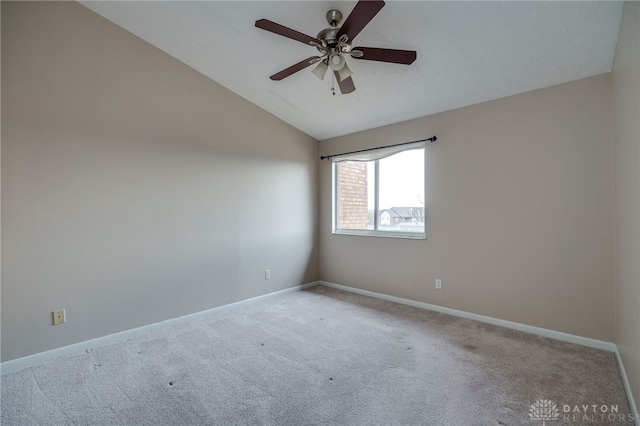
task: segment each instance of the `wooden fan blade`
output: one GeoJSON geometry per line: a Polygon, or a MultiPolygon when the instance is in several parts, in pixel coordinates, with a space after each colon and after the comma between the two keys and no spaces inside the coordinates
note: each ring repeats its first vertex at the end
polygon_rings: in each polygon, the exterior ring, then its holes
{"type": "Polygon", "coordinates": [[[348,41],[351,42],[359,33],[373,18],[382,8],[385,4],[385,2],[381,0],[374,1],[364,0],[360,0],[356,5],[341,27],[338,34],[338,38],[345,33],[348,37],[348,41]]]}
{"type": "Polygon", "coordinates": [[[285,69],[271,76],[270,75],[270,79],[279,81],[313,64],[318,62],[321,58],[318,56],[314,56],[308,58],[285,69]]]}
{"type": "Polygon", "coordinates": [[[408,65],[414,62],[417,56],[416,51],[393,49],[362,47],[356,47],[351,50],[363,51],[362,57],[354,56],[352,58],[359,59],[377,61],[388,62],[408,65]]]}
{"type": "Polygon", "coordinates": [[[347,94],[351,93],[355,90],[355,86],[353,81],[351,77],[349,77],[341,81],[340,80],[339,75],[337,71],[334,71],[335,76],[342,94],[347,94]]]}
{"type": "Polygon", "coordinates": [[[308,45],[323,44],[317,39],[292,29],[268,20],[266,19],[260,19],[255,22],[255,26],[257,27],[291,39],[301,42],[308,45]]]}

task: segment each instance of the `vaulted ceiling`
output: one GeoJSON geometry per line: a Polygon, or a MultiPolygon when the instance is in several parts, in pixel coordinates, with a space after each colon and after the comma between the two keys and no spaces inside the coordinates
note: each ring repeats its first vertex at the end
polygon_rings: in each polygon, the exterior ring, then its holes
{"type": "Polygon", "coordinates": [[[256,28],[253,22],[265,18],[314,37],[328,25],[324,15],[331,9],[339,9],[347,18],[356,1],[227,1],[83,1],[82,4],[295,127],[319,140],[432,114],[611,71],[623,6],[621,1],[593,2],[579,1],[539,2],[499,1],[444,2],[426,1],[389,1],[355,39],[353,45],[417,50],[417,60],[410,66],[346,58],[357,90],[350,94],[341,95],[336,84],[336,96],[332,95],[330,73],[322,82],[307,68],[280,81],[271,81],[269,76],[319,52],[311,46],[256,28]]]}

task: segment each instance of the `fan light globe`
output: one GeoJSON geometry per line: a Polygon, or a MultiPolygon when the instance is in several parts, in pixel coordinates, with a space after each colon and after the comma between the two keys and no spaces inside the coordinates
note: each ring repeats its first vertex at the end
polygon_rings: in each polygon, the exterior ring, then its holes
{"type": "Polygon", "coordinates": [[[329,56],[329,66],[332,70],[337,71],[341,70],[345,65],[345,61],[343,57],[340,53],[335,53],[329,56]]]}
{"type": "Polygon", "coordinates": [[[324,77],[328,69],[328,64],[321,60],[318,64],[312,71],[320,80],[324,80],[324,77]]]}
{"type": "Polygon", "coordinates": [[[353,73],[348,67],[346,63],[345,63],[342,69],[338,70],[339,79],[341,82],[352,75],[353,73]]]}

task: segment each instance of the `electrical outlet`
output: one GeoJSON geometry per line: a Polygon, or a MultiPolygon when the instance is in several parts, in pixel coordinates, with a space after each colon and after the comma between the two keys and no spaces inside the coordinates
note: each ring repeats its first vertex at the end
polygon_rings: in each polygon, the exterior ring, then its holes
{"type": "Polygon", "coordinates": [[[441,290],[442,288],[442,280],[440,279],[436,279],[435,282],[435,288],[441,290]]]}
{"type": "Polygon", "coordinates": [[[66,322],[66,318],[65,309],[54,311],[53,312],[53,325],[58,325],[62,324],[66,322]]]}
{"type": "Polygon", "coordinates": [[[265,280],[270,280],[271,274],[269,269],[265,270],[265,280]]]}

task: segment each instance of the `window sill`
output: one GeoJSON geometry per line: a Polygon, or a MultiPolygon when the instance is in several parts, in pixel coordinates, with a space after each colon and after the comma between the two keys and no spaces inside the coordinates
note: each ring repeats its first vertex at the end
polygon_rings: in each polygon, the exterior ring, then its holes
{"type": "Polygon", "coordinates": [[[390,238],[422,240],[428,239],[427,238],[425,233],[395,232],[381,231],[361,230],[363,231],[355,230],[343,230],[337,229],[332,232],[333,235],[341,235],[358,236],[375,237],[390,238]]]}

